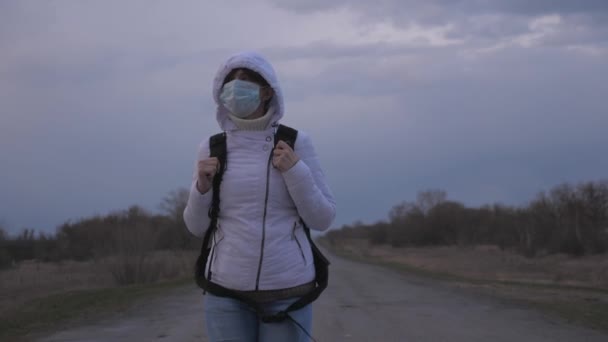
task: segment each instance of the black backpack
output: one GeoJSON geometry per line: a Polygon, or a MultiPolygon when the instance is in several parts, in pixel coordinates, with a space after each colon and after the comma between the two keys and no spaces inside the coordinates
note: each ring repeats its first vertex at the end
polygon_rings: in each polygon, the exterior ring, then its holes
{"type": "MultiPolygon", "coordinates": [[[[210,157],[215,157],[219,159],[220,168],[213,181],[212,203],[209,210],[210,224],[205,234],[200,253],[195,266],[195,278],[197,283],[203,290],[217,296],[234,298],[246,303],[255,310],[261,320],[266,323],[281,322],[290,317],[288,313],[302,308],[316,300],[328,285],[328,271],[329,261],[321,252],[312,240],[309,228],[304,224],[304,229],[312,250],[316,275],[314,289],[292,304],[285,310],[272,315],[264,312],[256,302],[234,291],[212,282],[211,266],[206,276],[205,273],[206,264],[210,256],[211,247],[211,239],[216,229],[220,208],[220,186],[226,166],[227,155],[226,138],[226,132],[213,135],[209,140],[210,152],[210,157]]],[[[281,139],[293,149],[297,138],[297,130],[283,125],[279,125],[274,138],[274,147],[281,139]]],[[[213,261],[213,254],[210,259],[213,261]]]]}

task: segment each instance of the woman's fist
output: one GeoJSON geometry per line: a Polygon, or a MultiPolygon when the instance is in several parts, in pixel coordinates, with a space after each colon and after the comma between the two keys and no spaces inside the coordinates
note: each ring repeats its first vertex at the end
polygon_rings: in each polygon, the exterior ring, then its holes
{"type": "Polygon", "coordinates": [[[273,166],[281,172],[285,172],[295,165],[299,160],[299,158],[288,144],[283,141],[279,141],[276,146],[273,152],[273,158],[272,162],[273,166]]]}
{"type": "Polygon", "coordinates": [[[198,177],[196,186],[198,191],[202,194],[208,192],[212,185],[213,179],[219,170],[219,160],[214,157],[198,161],[197,167],[198,171],[198,177]]]}

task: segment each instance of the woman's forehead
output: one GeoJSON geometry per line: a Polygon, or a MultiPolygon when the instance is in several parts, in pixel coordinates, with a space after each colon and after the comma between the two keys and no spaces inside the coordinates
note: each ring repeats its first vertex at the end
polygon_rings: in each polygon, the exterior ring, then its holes
{"type": "Polygon", "coordinates": [[[224,83],[224,84],[229,81],[233,80],[236,76],[242,77],[240,76],[245,76],[249,78],[253,81],[261,85],[267,86],[268,82],[260,74],[250,69],[246,68],[235,68],[230,71],[225,78],[224,83]]]}
{"type": "Polygon", "coordinates": [[[234,68],[236,69],[232,69],[228,75],[233,76],[240,73],[240,74],[244,74],[248,76],[254,76],[256,73],[253,71],[249,69],[245,68],[234,68]]]}

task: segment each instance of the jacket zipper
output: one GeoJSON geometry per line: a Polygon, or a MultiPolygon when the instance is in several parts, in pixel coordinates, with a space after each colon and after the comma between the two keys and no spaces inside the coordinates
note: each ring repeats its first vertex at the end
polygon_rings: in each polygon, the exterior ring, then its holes
{"type": "Polygon", "coordinates": [[[273,153],[274,147],[270,153],[267,165],[266,182],[265,196],[263,216],[262,235],[262,239],[261,246],[259,263],[256,280],[256,284],[255,291],[259,290],[259,284],[264,253],[265,237],[265,233],[267,212],[267,208],[269,196],[269,187],[270,171],[270,167],[272,160],[273,153]]]}
{"type": "Polygon", "coordinates": [[[297,244],[301,255],[304,263],[306,266],[306,259],[301,245],[295,233],[297,226],[297,222],[294,222],[294,227],[292,233],[292,235],[295,240],[297,244]]]}

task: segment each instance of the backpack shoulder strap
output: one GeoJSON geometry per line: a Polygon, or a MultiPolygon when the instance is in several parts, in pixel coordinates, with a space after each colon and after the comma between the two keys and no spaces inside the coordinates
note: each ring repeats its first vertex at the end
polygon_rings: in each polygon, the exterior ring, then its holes
{"type": "Polygon", "coordinates": [[[210,137],[209,142],[210,153],[210,157],[216,157],[220,158],[221,156],[226,154],[227,150],[226,145],[226,134],[227,133],[223,132],[214,135],[210,137]]]}
{"type": "Polygon", "coordinates": [[[274,146],[276,146],[278,142],[282,140],[283,141],[289,145],[293,150],[297,139],[298,131],[290,127],[283,125],[279,125],[277,131],[275,135],[274,144],[274,146]]]}
{"type": "MultiPolygon", "coordinates": [[[[203,283],[205,281],[204,270],[208,260],[212,237],[217,227],[217,222],[220,210],[220,187],[224,172],[226,169],[227,154],[226,133],[225,132],[210,136],[209,143],[210,157],[214,157],[218,158],[219,164],[219,169],[213,180],[212,189],[212,201],[208,213],[210,220],[209,225],[204,236],[200,254],[197,260],[196,273],[197,282],[201,281],[198,285],[204,288],[203,283]]],[[[211,278],[211,268],[209,267],[207,278],[209,281],[211,278]]],[[[211,260],[213,259],[213,255],[211,255],[211,260]]]]}
{"type": "Polygon", "coordinates": [[[209,212],[209,216],[211,220],[211,224],[209,228],[214,229],[219,215],[220,194],[219,193],[224,172],[226,168],[227,152],[226,133],[224,132],[210,137],[209,141],[210,157],[218,158],[219,164],[219,169],[213,180],[212,189],[213,189],[212,202],[209,212]]]}

